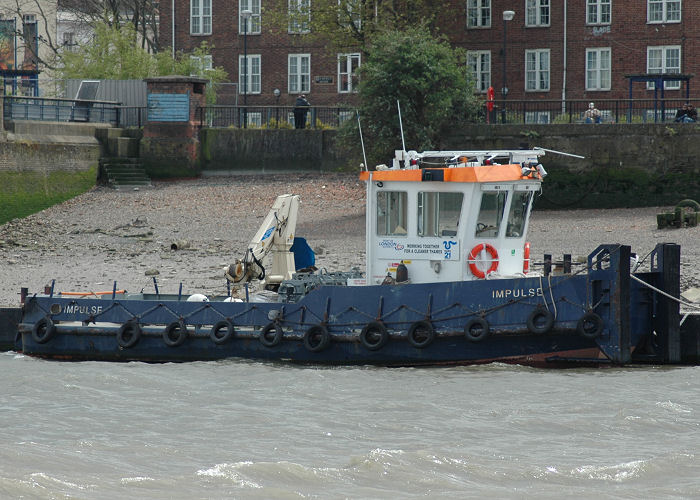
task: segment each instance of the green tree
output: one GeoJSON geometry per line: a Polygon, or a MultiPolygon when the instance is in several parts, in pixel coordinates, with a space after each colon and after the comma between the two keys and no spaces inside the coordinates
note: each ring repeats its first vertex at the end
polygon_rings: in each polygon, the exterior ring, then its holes
{"type": "Polygon", "coordinates": [[[351,48],[362,52],[367,56],[376,45],[374,41],[379,34],[389,31],[400,31],[421,25],[437,35],[440,23],[438,17],[444,9],[444,2],[436,0],[272,0],[266,3],[265,19],[272,24],[272,28],[284,32],[297,33],[301,37],[324,44],[334,49],[343,50],[351,48]]]}
{"type": "MultiPolygon", "coordinates": [[[[178,75],[194,75],[209,79],[213,83],[224,81],[229,77],[221,66],[210,70],[204,68],[203,62],[210,53],[210,48],[205,41],[191,53],[179,53],[176,59],[167,51],[151,54],[141,46],[138,35],[132,25],[127,24],[120,27],[110,26],[104,23],[95,23],[94,28],[94,38],[92,43],[82,45],[76,52],[63,52],[62,57],[62,64],[58,71],[64,79],[78,78],[83,79],[140,79],[157,76],[178,75]]],[[[207,91],[207,102],[213,102],[215,98],[213,92],[207,91]]]]}
{"type": "MultiPolygon", "coordinates": [[[[371,47],[370,56],[364,65],[360,67],[360,113],[370,165],[387,161],[395,149],[401,149],[401,134],[396,101],[400,103],[406,149],[425,150],[440,148],[441,138],[464,122],[472,119],[478,110],[472,82],[468,79],[462,50],[452,48],[448,42],[434,38],[425,27],[416,27],[402,32],[392,31],[379,34],[371,47]]],[[[349,131],[345,130],[341,135],[344,141],[358,141],[357,136],[349,138],[349,131]]],[[[351,122],[347,128],[354,128],[356,124],[351,122]]]]}

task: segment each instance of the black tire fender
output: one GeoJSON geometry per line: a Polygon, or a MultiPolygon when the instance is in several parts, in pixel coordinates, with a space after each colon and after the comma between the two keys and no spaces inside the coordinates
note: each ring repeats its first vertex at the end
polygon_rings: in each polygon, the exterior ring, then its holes
{"type": "Polygon", "coordinates": [[[120,348],[130,348],[136,345],[140,339],[143,330],[136,320],[129,320],[120,327],[117,333],[117,341],[120,348]]]}
{"type": "Polygon", "coordinates": [[[43,317],[33,325],[32,330],[32,338],[35,342],[39,344],[43,344],[47,342],[55,335],[56,331],[56,327],[51,318],[47,317],[43,317]]]}
{"type": "Polygon", "coordinates": [[[576,328],[577,333],[586,338],[590,339],[594,339],[600,336],[604,327],[604,321],[598,314],[592,311],[588,311],[578,321],[576,328]]]}
{"type": "Polygon", "coordinates": [[[235,334],[235,329],[233,323],[227,319],[223,319],[216,323],[212,328],[210,332],[210,337],[213,342],[218,345],[224,344],[230,340],[235,334]]]}
{"type": "Polygon", "coordinates": [[[279,344],[282,339],[283,331],[280,325],[276,322],[270,322],[263,328],[260,334],[259,339],[262,344],[267,347],[273,347],[279,344]]]}
{"type": "Polygon", "coordinates": [[[384,324],[379,321],[372,321],[363,328],[360,334],[360,340],[363,346],[369,350],[374,351],[378,350],[385,346],[389,339],[389,334],[384,324]]]}
{"type": "Polygon", "coordinates": [[[490,326],[487,320],[482,317],[474,317],[467,322],[464,328],[465,337],[472,342],[480,342],[487,338],[490,334],[490,326]]]}
{"type": "Polygon", "coordinates": [[[544,334],[551,330],[554,323],[554,316],[551,311],[542,307],[538,307],[532,311],[528,317],[527,322],[527,327],[530,332],[534,334],[544,334]]]}
{"type": "Polygon", "coordinates": [[[187,328],[185,323],[182,319],[177,321],[174,321],[169,324],[164,331],[162,336],[165,344],[170,347],[176,347],[182,345],[185,341],[187,337],[187,328]]]}
{"type": "Polygon", "coordinates": [[[419,320],[410,325],[408,332],[408,339],[411,344],[412,345],[417,348],[422,349],[426,347],[432,343],[436,336],[435,331],[430,321],[424,320],[419,320]]]}
{"type": "Polygon", "coordinates": [[[304,335],[303,340],[305,348],[311,352],[320,352],[326,349],[330,345],[331,339],[330,335],[327,329],[324,325],[318,324],[319,325],[314,325],[307,329],[304,335]]]}

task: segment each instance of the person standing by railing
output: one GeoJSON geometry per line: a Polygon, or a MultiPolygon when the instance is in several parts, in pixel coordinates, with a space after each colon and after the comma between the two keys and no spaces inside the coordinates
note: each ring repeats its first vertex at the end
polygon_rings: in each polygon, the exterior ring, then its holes
{"type": "Polygon", "coordinates": [[[293,110],[296,129],[304,129],[306,125],[306,115],[309,109],[310,104],[305,95],[301,94],[296,100],[294,110],[293,110]]]}

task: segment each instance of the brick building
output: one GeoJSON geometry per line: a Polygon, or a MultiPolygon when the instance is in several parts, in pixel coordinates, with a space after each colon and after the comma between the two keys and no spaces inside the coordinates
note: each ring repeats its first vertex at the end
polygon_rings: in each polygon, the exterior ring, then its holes
{"type": "MultiPolygon", "coordinates": [[[[496,99],[500,98],[505,76],[508,99],[547,100],[595,100],[627,98],[630,84],[627,74],[654,73],[700,74],[700,62],[694,56],[700,52],[700,2],[685,0],[449,0],[438,15],[438,25],[454,44],[467,50],[466,68],[474,74],[479,90],[484,92],[491,84],[496,90],[496,99]],[[513,11],[513,20],[503,21],[503,11],[513,11]],[[504,66],[503,49],[506,45],[504,66]]],[[[175,49],[188,51],[206,40],[213,46],[211,64],[225,68],[233,82],[238,82],[240,93],[247,85],[249,105],[290,105],[299,93],[306,93],[314,106],[352,104],[357,82],[353,74],[364,58],[360,52],[330,53],[322,43],[308,41],[293,30],[302,31],[304,27],[298,26],[282,32],[269,29],[260,5],[267,0],[175,0],[160,3],[160,38],[163,46],[175,49]],[[244,10],[252,11],[246,36],[239,13],[244,10]],[[248,60],[248,82],[244,84],[241,71],[244,51],[248,60]],[[274,89],[279,89],[281,97],[275,98],[274,89]]],[[[685,88],[681,82],[666,82],[665,96],[669,98],[685,98],[685,88]]],[[[653,98],[653,84],[635,83],[633,89],[635,98],[653,98]]],[[[700,83],[690,79],[690,95],[698,95],[692,88],[700,83]]],[[[309,0],[289,0],[300,4],[309,0]]]]}

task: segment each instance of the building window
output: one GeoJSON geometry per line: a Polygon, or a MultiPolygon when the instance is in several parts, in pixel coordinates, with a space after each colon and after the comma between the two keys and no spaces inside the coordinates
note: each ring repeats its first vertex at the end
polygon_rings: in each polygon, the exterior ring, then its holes
{"type": "Polygon", "coordinates": [[[193,35],[210,35],[212,32],[212,19],[211,0],[190,0],[190,33],[193,35]]]}
{"type": "Polygon", "coordinates": [[[605,25],[611,23],[611,0],[587,0],[587,14],[586,23],[590,25],[605,25]]]}
{"type": "Polygon", "coordinates": [[[193,63],[192,74],[191,72],[190,76],[203,76],[206,71],[213,69],[212,55],[205,55],[201,57],[197,56],[190,56],[190,59],[193,63]]]}
{"type": "Polygon", "coordinates": [[[596,48],[594,49],[586,49],[586,90],[611,90],[611,48],[596,48]]]}
{"type": "Polygon", "coordinates": [[[526,26],[550,26],[550,0],[526,0],[526,26]]]}
{"type": "Polygon", "coordinates": [[[62,44],[65,49],[66,50],[71,52],[75,51],[76,44],[75,39],[75,34],[72,32],[63,32],[62,37],[62,44]]]}
{"type": "MultiPolygon", "coordinates": [[[[647,48],[647,73],[654,74],[676,74],[680,73],[681,65],[681,59],[680,46],[658,46],[647,48]]],[[[681,85],[681,81],[668,81],[663,84],[666,89],[680,89],[681,85]]],[[[647,84],[647,89],[654,90],[654,84],[652,81],[647,84]]]]}
{"type": "Polygon", "coordinates": [[[310,0],[288,0],[288,11],[289,19],[288,32],[297,34],[310,32],[310,0]]]}
{"type": "Polygon", "coordinates": [[[529,50],[525,51],[526,66],[525,71],[525,91],[549,91],[550,83],[550,49],[540,49],[538,50],[529,50]]]}
{"type": "Polygon", "coordinates": [[[467,51],[467,66],[474,80],[476,89],[481,92],[486,92],[491,85],[491,62],[490,51],[467,51]]]}
{"type": "Polygon", "coordinates": [[[339,25],[345,28],[354,27],[352,28],[358,31],[361,29],[361,2],[357,0],[338,0],[338,21],[339,25]]]}
{"type": "Polygon", "coordinates": [[[300,93],[306,93],[310,92],[310,54],[290,54],[288,57],[288,92],[293,94],[300,93]]]}
{"type": "Polygon", "coordinates": [[[338,54],[338,93],[346,93],[357,92],[358,86],[357,70],[360,65],[360,53],[354,53],[350,54],[338,54]]]}
{"type": "Polygon", "coordinates": [[[671,22],[675,23],[681,21],[681,0],[647,0],[647,23],[667,23],[671,22]]]}
{"type": "Polygon", "coordinates": [[[471,28],[484,27],[491,27],[491,0],[467,0],[467,27],[471,28]]]}
{"type": "Polygon", "coordinates": [[[256,34],[261,34],[261,19],[260,0],[239,0],[239,14],[238,20],[239,28],[239,33],[256,34]],[[252,16],[248,19],[247,32],[244,24],[244,19],[240,16],[240,12],[245,10],[248,10],[252,12],[252,16]]]}
{"type": "Polygon", "coordinates": [[[247,61],[241,54],[239,57],[239,93],[256,94],[261,94],[261,59],[260,55],[247,55],[247,61]],[[246,80],[246,74],[247,76],[247,83],[246,80]]]}

